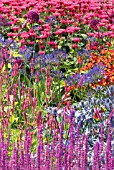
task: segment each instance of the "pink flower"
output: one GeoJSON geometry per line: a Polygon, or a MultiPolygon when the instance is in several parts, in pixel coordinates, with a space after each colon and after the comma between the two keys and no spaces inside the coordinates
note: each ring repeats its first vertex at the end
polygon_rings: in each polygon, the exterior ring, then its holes
{"type": "Polygon", "coordinates": [[[33,45],[34,43],[34,41],[29,41],[28,43],[29,45],[33,45]]]}
{"type": "Polygon", "coordinates": [[[54,32],[56,35],[59,35],[65,32],[65,30],[63,29],[59,29],[58,31],[54,32]]]}
{"type": "Polygon", "coordinates": [[[27,39],[29,36],[30,35],[26,32],[22,32],[21,37],[25,39],[27,39]]]}
{"type": "Polygon", "coordinates": [[[72,49],[75,49],[79,47],[75,44],[73,44],[71,45],[72,49]]]}
{"type": "Polygon", "coordinates": [[[102,118],[101,114],[97,108],[95,108],[95,113],[99,120],[102,120],[102,118]]]}
{"type": "Polygon", "coordinates": [[[112,31],[114,31],[114,25],[112,25],[111,28],[112,31]]]}
{"type": "Polygon", "coordinates": [[[70,26],[72,27],[67,27],[66,32],[70,33],[74,33],[75,31],[79,31],[81,29],[78,27],[74,27],[70,26]]]}
{"type": "Polygon", "coordinates": [[[45,54],[45,52],[43,51],[39,51],[38,54],[41,55],[45,54]]]}
{"type": "Polygon", "coordinates": [[[92,37],[93,35],[94,37],[94,33],[90,32],[88,32],[87,35],[92,37]]]}
{"type": "Polygon", "coordinates": [[[80,42],[80,38],[77,37],[72,39],[74,40],[72,41],[76,42],[80,42]]]}
{"type": "Polygon", "coordinates": [[[80,80],[77,86],[79,88],[80,88],[85,78],[85,76],[83,75],[80,80]]]}
{"type": "Polygon", "coordinates": [[[48,41],[48,45],[52,46],[57,45],[57,42],[52,41],[48,41]]]}

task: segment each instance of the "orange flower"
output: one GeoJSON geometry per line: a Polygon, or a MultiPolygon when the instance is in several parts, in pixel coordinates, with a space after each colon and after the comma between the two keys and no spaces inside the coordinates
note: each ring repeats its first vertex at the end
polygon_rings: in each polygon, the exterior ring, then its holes
{"type": "Polygon", "coordinates": [[[89,59],[88,63],[85,63],[83,67],[79,70],[84,71],[86,71],[92,68],[93,68],[94,64],[103,63],[101,64],[105,66],[104,72],[104,76],[107,76],[107,78],[102,78],[104,79],[96,84],[91,84],[91,87],[94,88],[98,85],[101,85],[106,86],[110,84],[114,83],[114,73],[113,75],[114,71],[114,50],[102,50],[100,54],[101,55],[97,55],[94,53],[90,54],[93,56],[89,59]]]}
{"type": "Polygon", "coordinates": [[[83,57],[79,56],[77,57],[78,63],[79,64],[83,63],[82,62],[82,58],[83,57]]]}
{"type": "Polygon", "coordinates": [[[75,89],[77,86],[75,85],[71,85],[73,86],[69,86],[67,89],[68,92],[70,92],[70,91],[75,89]]]}
{"type": "Polygon", "coordinates": [[[96,120],[100,120],[97,114],[95,113],[93,116],[94,119],[96,120]]]}

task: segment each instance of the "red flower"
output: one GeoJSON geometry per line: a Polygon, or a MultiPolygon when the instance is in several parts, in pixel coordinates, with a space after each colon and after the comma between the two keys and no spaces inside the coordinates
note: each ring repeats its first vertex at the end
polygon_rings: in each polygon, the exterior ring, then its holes
{"type": "Polygon", "coordinates": [[[79,47],[75,44],[73,44],[70,46],[74,49],[78,48],[79,47]]]}

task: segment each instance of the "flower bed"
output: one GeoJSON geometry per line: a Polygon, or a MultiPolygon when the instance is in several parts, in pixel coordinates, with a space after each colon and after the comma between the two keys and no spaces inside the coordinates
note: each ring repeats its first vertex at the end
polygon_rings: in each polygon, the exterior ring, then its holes
{"type": "Polygon", "coordinates": [[[77,1],[70,0],[66,1],[62,0],[41,1],[33,0],[32,2],[28,0],[23,1],[7,0],[2,0],[0,3],[0,91],[0,170],[67,170],[110,170],[114,169],[114,73],[114,13],[113,8],[114,4],[112,0],[104,1],[77,0],[77,1]]]}

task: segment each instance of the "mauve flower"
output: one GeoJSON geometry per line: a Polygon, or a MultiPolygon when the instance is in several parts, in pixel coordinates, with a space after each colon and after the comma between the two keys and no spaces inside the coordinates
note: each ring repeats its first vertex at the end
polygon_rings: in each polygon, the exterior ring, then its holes
{"type": "Polygon", "coordinates": [[[37,12],[38,11],[32,10],[30,11],[29,11],[27,15],[27,19],[31,21],[32,23],[37,22],[38,22],[39,18],[39,16],[37,12]]]}
{"type": "Polygon", "coordinates": [[[110,18],[110,23],[113,24],[114,24],[114,13],[109,16],[110,18]]]}

